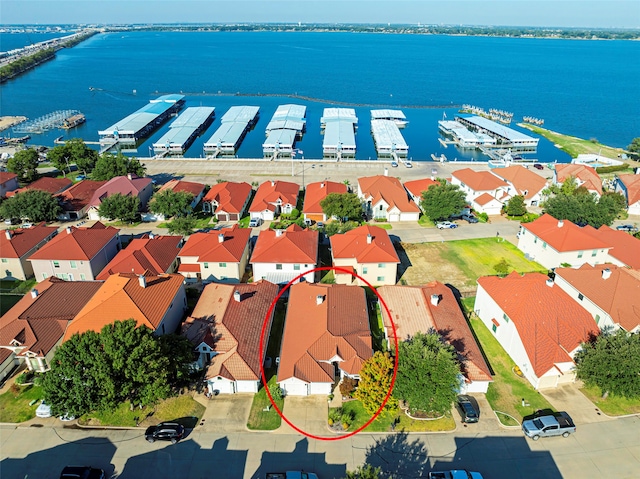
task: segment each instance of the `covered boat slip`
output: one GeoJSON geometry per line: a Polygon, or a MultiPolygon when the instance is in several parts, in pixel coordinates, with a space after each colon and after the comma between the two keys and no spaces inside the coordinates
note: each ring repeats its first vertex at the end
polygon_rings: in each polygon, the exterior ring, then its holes
{"type": "Polygon", "coordinates": [[[153,144],[155,154],[164,153],[182,154],[191,144],[200,132],[208,126],[213,120],[215,107],[188,107],[170,126],[169,131],[164,134],[158,141],[153,144]]]}
{"type": "Polygon", "coordinates": [[[438,122],[440,131],[445,135],[452,137],[457,145],[464,148],[475,148],[482,145],[487,146],[495,145],[497,142],[494,138],[488,135],[480,133],[475,133],[469,130],[459,122],[451,120],[443,120],[438,122]]]}
{"type": "Polygon", "coordinates": [[[394,121],[399,128],[402,128],[406,126],[408,122],[405,115],[401,110],[383,109],[376,110],[371,110],[371,120],[389,120],[394,121]]]}
{"type": "Polygon", "coordinates": [[[235,154],[246,134],[256,123],[259,111],[259,107],[253,106],[233,106],[221,118],[221,125],[204,145],[204,150],[206,154],[235,154]]]}
{"type": "Polygon", "coordinates": [[[335,158],[340,159],[344,157],[355,157],[356,149],[355,134],[355,130],[358,120],[354,109],[342,108],[326,108],[321,119],[321,126],[324,130],[323,149],[323,156],[329,158],[335,158]]]}
{"type": "Polygon", "coordinates": [[[278,129],[270,131],[262,146],[265,157],[269,156],[274,157],[281,155],[291,156],[294,146],[296,140],[297,132],[296,130],[286,129],[278,129]]]}
{"type": "Polygon", "coordinates": [[[390,120],[371,120],[371,129],[377,152],[379,157],[391,157],[406,158],[409,148],[407,144],[394,121],[390,120]]]}
{"type": "Polygon", "coordinates": [[[297,136],[301,137],[305,129],[306,123],[306,106],[300,105],[289,104],[285,105],[279,105],[272,117],[265,130],[267,135],[274,130],[293,130],[297,132],[297,136]]]}
{"type": "Polygon", "coordinates": [[[498,144],[503,147],[507,146],[520,147],[537,147],[539,139],[535,138],[485,118],[478,116],[468,116],[466,117],[460,116],[455,119],[464,126],[481,133],[485,133],[496,139],[498,144]]]}
{"type": "Polygon", "coordinates": [[[154,100],[150,100],[148,104],[106,129],[98,132],[101,142],[121,142],[134,143],[139,139],[147,136],[172,114],[180,109],[184,103],[184,95],[172,94],[161,96],[154,100]]]}

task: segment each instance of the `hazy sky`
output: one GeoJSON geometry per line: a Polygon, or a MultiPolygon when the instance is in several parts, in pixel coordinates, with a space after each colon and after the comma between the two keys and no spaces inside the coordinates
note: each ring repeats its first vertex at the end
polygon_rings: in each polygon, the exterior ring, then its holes
{"type": "Polygon", "coordinates": [[[116,0],[0,0],[0,24],[36,23],[43,24],[76,23],[157,23],[190,22],[196,23],[269,22],[391,23],[538,26],[594,27],[623,27],[640,28],[640,0],[373,0],[116,0]]]}

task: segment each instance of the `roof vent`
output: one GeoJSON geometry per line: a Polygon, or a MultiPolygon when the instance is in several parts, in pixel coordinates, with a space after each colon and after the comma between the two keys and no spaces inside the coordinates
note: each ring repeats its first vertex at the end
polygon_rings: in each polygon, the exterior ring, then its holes
{"type": "Polygon", "coordinates": [[[224,235],[223,233],[219,233],[218,235],[218,239],[219,243],[223,243],[224,241],[224,235]]]}
{"type": "Polygon", "coordinates": [[[563,220],[559,220],[557,226],[560,228],[562,228],[564,224],[564,221],[563,220]]]}
{"type": "Polygon", "coordinates": [[[37,297],[39,293],[37,289],[32,289],[31,292],[31,296],[32,298],[36,298],[37,297]]]}
{"type": "Polygon", "coordinates": [[[611,275],[611,269],[607,268],[606,268],[602,270],[602,279],[604,280],[608,279],[611,275]]]}
{"type": "Polygon", "coordinates": [[[367,244],[371,244],[373,238],[371,234],[367,234],[367,244]]]}
{"type": "Polygon", "coordinates": [[[235,290],[233,294],[233,297],[236,302],[241,302],[241,293],[237,290],[235,290]]]}
{"type": "Polygon", "coordinates": [[[324,300],[324,296],[322,295],[317,295],[316,300],[316,304],[318,305],[322,304],[324,300]]]}
{"type": "Polygon", "coordinates": [[[271,186],[274,187],[275,185],[275,181],[273,180],[271,180],[271,186]]]}
{"type": "Polygon", "coordinates": [[[322,182],[321,181],[320,188],[325,188],[325,184],[326,183],[322,182]]]}
{"type": "Polygon", "coordinates": [[[550,278],[546,280],[546,285],[550,287],[553,287],[554,285],[554,280],[550,278]]]}
{"type": "Polygon", "coordinates": [[[139,275],[138,278],[140,287],[145,288],[146,288],[147,285],[146,278],[144,275],[139,275]]]}
{"type": "Polygon", "coordinates": [[[5,235],[7,240],[11,240],[12,238],[12,234],[11,230],[5,230],[5,235]]]}
{"type": "Polygon", "coordinates": [[[73,229],[69,226],[66,227],[66,232],[67,234],[71,234],[72,230],[73,229]]]}
{"type": "Polygon", "coordinates": [[[440,295],[436,294],[432,294],[430,298],[431,304],[435,306],[437,306],[440,300],[440,295]]]}
{"type": "Polygon", "coordinates": [[[384,176],[388,176],[388,169],[386,166],[384,169],[384,176]]]}
{"type": "Polygon", "coordinates": [[[132,174],[131,173],[127,173],[127,178],[130,180],[134,179],[132,178],[132,174]]]}
{"type": "Polygon", "coordinates": [[[283,230],[281,229],[276,229],[275,232],[276,237],[278,237],[282,236],[283,232],[283,230]]]}

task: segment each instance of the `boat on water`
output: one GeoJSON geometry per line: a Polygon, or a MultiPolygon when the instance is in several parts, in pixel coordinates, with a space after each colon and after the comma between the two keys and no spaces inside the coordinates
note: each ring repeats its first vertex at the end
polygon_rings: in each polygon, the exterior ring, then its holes
{"type": "Polygon", "coordinates": [[[86,117],[81,113],[80,113],[72,115],[64,120],[61,126],[64,129],[70,129],[75,127],[85,122],[86,122],[86,117]]]}

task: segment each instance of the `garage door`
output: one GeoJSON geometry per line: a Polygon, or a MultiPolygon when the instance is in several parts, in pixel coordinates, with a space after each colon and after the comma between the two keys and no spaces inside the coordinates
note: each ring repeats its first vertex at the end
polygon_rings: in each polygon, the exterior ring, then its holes
{"type": "Polygon", "coordinates": [[[231,394],[235,393],[234,383],[225,379],[215,379],[209,381],[209,391],[215,394],[216,390],[223,394],[231,394]]]}
{"type": "Polygon", "coordinates": [[[217,219],[220,221],[228,221],[229,218],[227,214],[226,214],[221,213],[217,215],[217,219]]]}
{"type": "Polygon", "coordinates": [[[240,218],[237,217],[240,215],[236,214],[229,214],[229,221],[236,221],[240,218]]]}
{"type": "Polygon", "coordinates": [[[396,222],[400,220],[400,215],[398,214],[390,214],[389,217],[389,221],[392,222],[396,222]]]}
{"type": "Polygon", "coordinates": [[[308,396],[308,384],[298,381],[293,382],[281,383],[281,387],[285,388],[286,395],[299,396],[308,396]]]}

